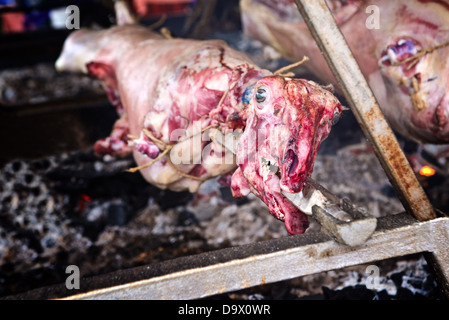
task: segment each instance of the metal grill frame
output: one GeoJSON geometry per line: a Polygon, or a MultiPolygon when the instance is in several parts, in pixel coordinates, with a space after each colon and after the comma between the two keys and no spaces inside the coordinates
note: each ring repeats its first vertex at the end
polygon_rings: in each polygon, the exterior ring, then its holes
{"type": "Polygon", "coordinates": [[[407,213],[379,218],[376,231],[365,244],[355,247],[346,246],[336,242],[324,232],[309,233],[224,249],[125,270],[81,280],[81,290],[67,290],[64,284],[42,288],[6,298],[15,299],[195,299],[269,283],[290,279],[305,275],[422,252],[435,269],[444,292],[449,298],[449,253],[446,249],[449,245],[449,218],[437,216],[382,113],[375,98],[324,0],[295,0],[299,10],[313,35],[344,94],[364,133],[398,195],[407,213]]]}

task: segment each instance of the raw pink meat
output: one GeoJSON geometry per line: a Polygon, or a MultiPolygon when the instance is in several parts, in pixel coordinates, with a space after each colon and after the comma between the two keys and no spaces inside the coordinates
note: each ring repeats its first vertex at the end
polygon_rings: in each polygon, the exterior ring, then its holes
{"type": "MultiPolygon", "coordinates": [[[[383,112],[393,128],[405,137],[421,143],[449,143],[449,60],[449,0],[326,0],[358,63],[377,99],[383,112]],[[431,51],[416,60],[416,64],[403,61],[427,49],[431,51]],[[374,20],[378,17],[378,30],[374,20]]],[[[291,60],[299,60],[305,55],[312,59],[305,66],[323,81],[336,84],[331,72],[300,14],[293,0],[241,0],[242,23],[246,34],[273,47],[291,60]]]]}
{"type": "Polygon", "coordinates": [[[274,75],[256,66],[245,55],[230,48],[222,41],[201,41],[182,39],[166,39],[142,26],[129,24],[102,30],[82,30],[72,33],[66,41],[63,51],[56,64],[58,70],[85,72],[101,80],[110,99],[121,116],[114,127],[111,136],[96,143],[95,150],[99,153],[122,155],[132,152],[138,165],[143,166],[156,159],[152,165],[140,168],[140,172],[147,181],[161,188],[196,191],[204,180],[231,173],[237,168],[230,181],[233,193],[237,197],[253,192],[267,204],[273,216],[284,221],[289,234],[303,233],[308,226],[307,217],[281,194],[281,190],[299,192],[313,169],[313,163],[321,141],[328,136],[333,118],[338,117],[342,109],[341,105],[331,93],[310,81],[274,75]],[[209,129],[212,125],[222,133],[243,133],[236,150],[236,156],[222,144],[209,140],[209,129]]]}

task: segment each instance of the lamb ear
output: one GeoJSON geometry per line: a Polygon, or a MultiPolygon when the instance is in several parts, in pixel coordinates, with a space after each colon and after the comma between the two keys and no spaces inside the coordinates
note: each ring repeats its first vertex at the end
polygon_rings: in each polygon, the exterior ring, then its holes
{"type": "Polygon", "coordinates": [[[112,66],[109,65],[101,62],[92,61],[86,64],[86,68],[88,72],[88,74],[98,79],[103,81],[107,79],[112,77],[115,78],[115,72],[112,66]]]}

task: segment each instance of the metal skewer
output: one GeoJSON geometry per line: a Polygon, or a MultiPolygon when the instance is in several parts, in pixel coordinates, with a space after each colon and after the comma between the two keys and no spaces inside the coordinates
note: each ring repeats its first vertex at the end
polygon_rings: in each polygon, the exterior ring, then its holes
{"type": "Polygon", "coordinates": [[[348,199],[340,199],[322,186],[309,177],[304,188],[300,193],[292,193],[282,192],[284,196],[303,212],[310,215],[317,220],[326,231],[329,234],[337,241],[345,245],[354,246],[362,245],[375,231],[377,224],[377,219],[369,214],[364,210],[356,206],[348,199]]]}

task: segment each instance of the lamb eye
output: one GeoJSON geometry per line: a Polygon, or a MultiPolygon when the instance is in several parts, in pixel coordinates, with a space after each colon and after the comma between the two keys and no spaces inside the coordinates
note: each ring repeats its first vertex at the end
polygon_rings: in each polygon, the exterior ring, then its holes
{"type": "Polygon", "coordinates": [[[261,103],[265,101],[266,99],[267,93],[265,89],[261,88],[259,88],[256,93],[256,101],[259,103],[261,103]]]}
{"type": "Polygon", "coordinates": [[[333,125],[337,124],[341,117],[341,114],[337,109],[334,113],[333,117],[331,121],[332,126],[333,125]]]}

